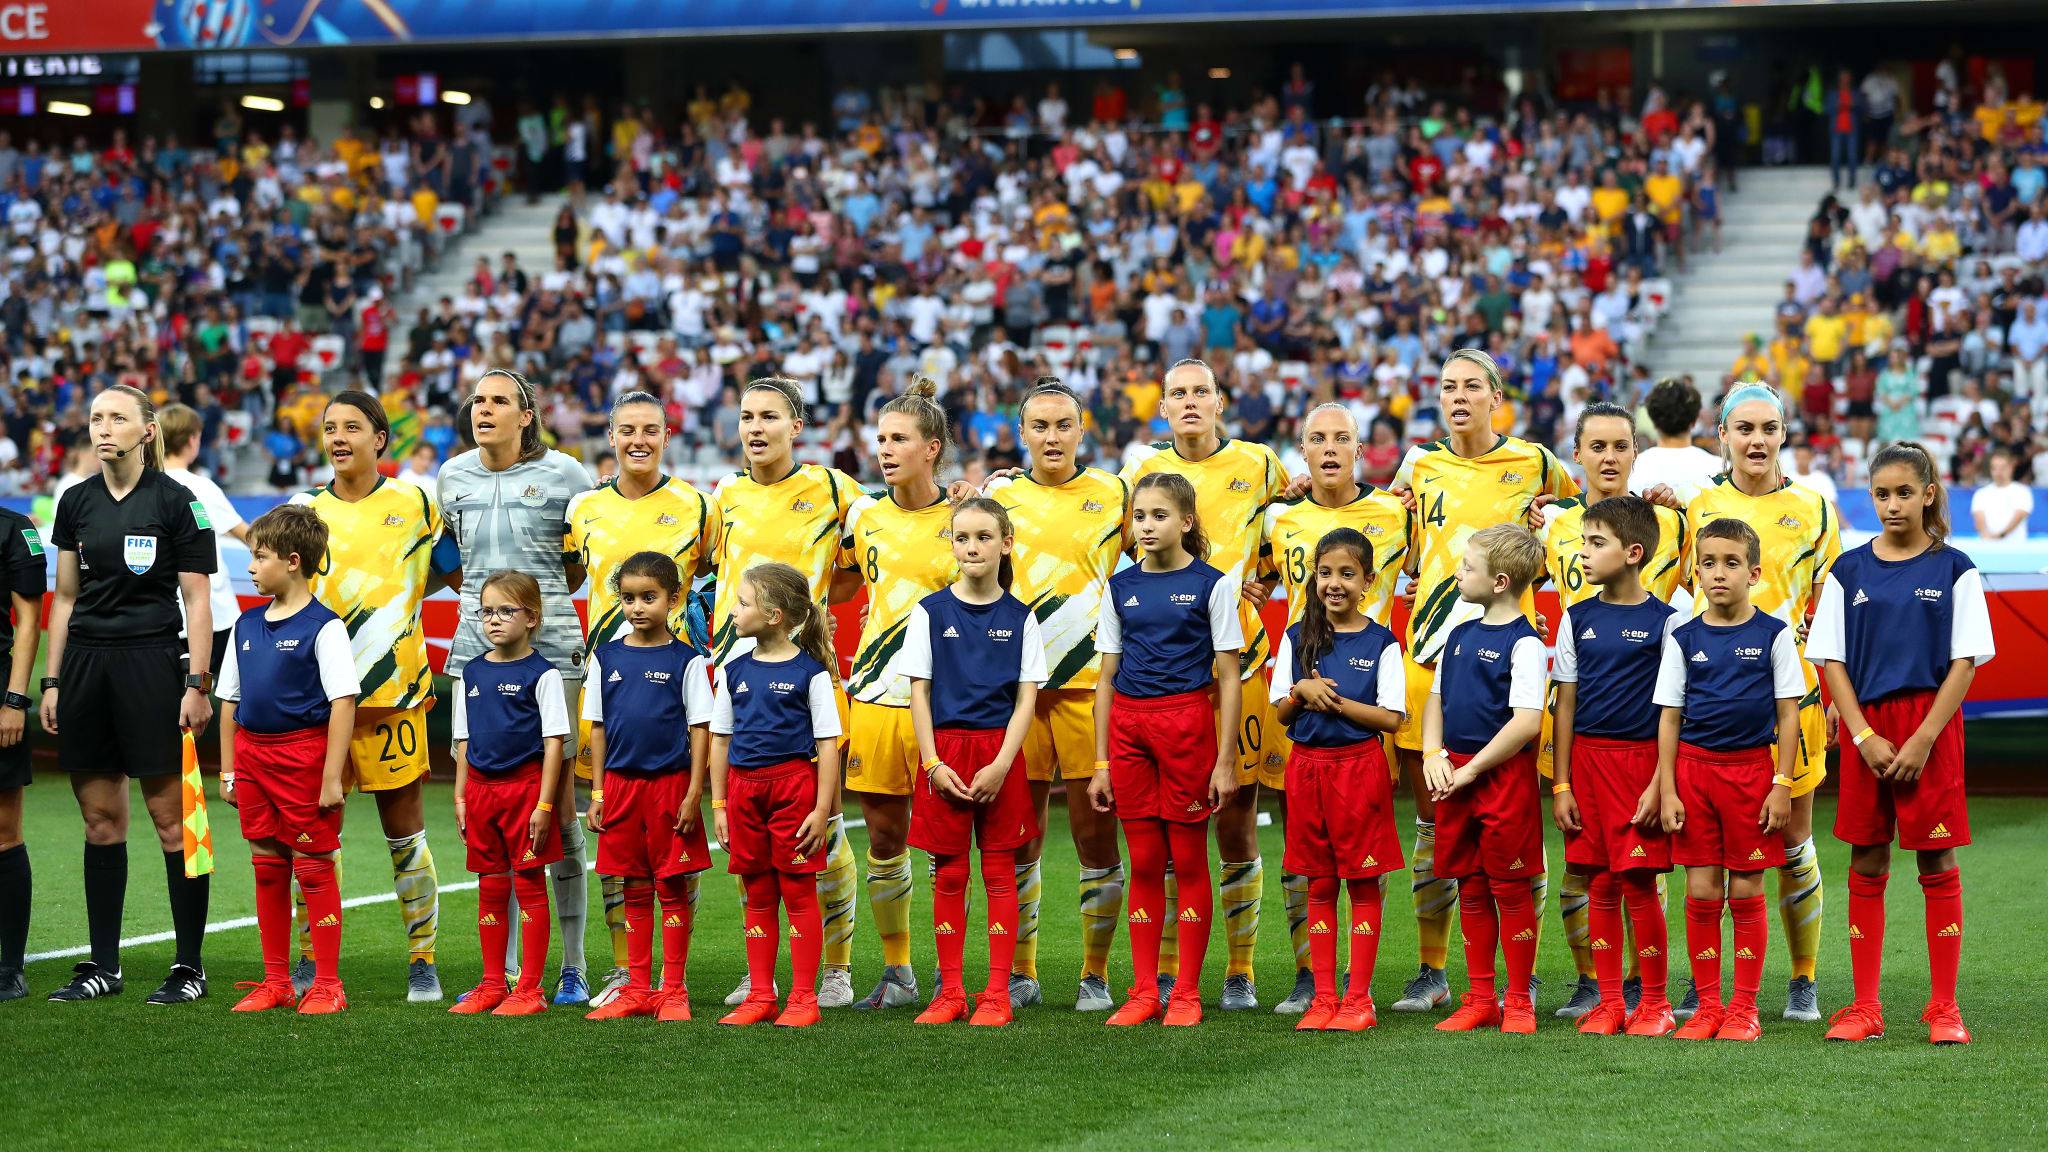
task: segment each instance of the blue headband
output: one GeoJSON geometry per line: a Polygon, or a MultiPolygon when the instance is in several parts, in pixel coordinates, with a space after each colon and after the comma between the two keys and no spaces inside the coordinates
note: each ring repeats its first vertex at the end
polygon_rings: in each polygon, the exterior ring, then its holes
{"type": "Polygon", "coordinates": [[[1754,400],[1759,400],[1769,403],[1782,420],[1784,413],[1783,402],[1774,390],[1762,384],[1748,383],[1732,389],[1724,398],[1720,411],[1720,423],[1725,424],[1732,411],[1741,404],[1754,400]]]}

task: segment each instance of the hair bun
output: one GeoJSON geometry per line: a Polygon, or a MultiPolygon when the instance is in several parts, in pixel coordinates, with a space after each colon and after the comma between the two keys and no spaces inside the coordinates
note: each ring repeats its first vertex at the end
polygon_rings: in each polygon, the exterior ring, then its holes
{"type": "Polygon", "coordinates": [[[928,377],[919,376],[915,378],[905,392],[906,396],[928,399],[934,399],[939,392],[936,383],[928,377]]]}

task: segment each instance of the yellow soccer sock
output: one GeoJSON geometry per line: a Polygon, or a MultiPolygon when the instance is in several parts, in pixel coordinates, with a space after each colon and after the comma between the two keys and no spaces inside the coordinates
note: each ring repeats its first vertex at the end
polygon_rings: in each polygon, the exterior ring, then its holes
{"type": "Polygon", "coordinates": [[[604,917],[610,936],[614,968],[627,968],[627,937],[624,904],[625,878],[606,875],[600,875],[601,895],[604,917]]]}
{"type": "Polygon", "coordinates": [[[1081,976],[1093,976],[1107,980],[1107,966],[1117,924],[1122,916],[1125,876],[1120,863],[1108,868],[1081,868],[1079,874],[1079,902],[1084,954],[1081,976]]]}
{"type": "Polygon", "coordinates": [[[1595,975],[1590,944],[1589,905],[1589,877],[1567,870],[1560,883],[1560,914],[1566,935],[1566,942],[1571,953],[1580,978],[1591,978],[1595,975]]]}
{"type": "Polygon", "coordinates": [[[1418,950],[1422,964],[1440,971],[1446,967],[1449,938],[1458,903],[1456,879],[1438,878],[1433,870],[1435,839],[1435,823],[1417,820],[1417,831],[1411,856],[1412,892],[1418,935],[1418,950]]]}
{"type": "Polygon", "coordinates": [[[913,884],[910,860],[907,852],[890,859],[878,859],[871,852],[867,854],[867,888],[873,922],[882,942],[884,964],[891,967],[907,966],[910,962],[909,922],[913,884]]]}
{"type": "Polygon", "coordinates": [[[835,814],[828,823],[827,866],[818,877],[818,889],[823,921],[823,963],[824,967],[850,970],[854,930],[856,925],[859,881],[858,870],[853,851],[846,837],[843,816],[835,814]]]}
{"type": "Polygon", "coordinates": [[[1015,866],[1014,875],[1019,904],[1019,913],[1012,972],[1036,981],[1040,907],[1042,895],[1042,874],[1040,861],[1036,859],[1015,866]]]}
{"type": "Polygon", "coordinates": [[[408,935],[410,959],[434,963],[436,956],[438,921],[438,879],[434,860],[423,830],[410,836],[387,840],[393,872],[393,886],[408,935]]]}
{"type": "Polygon", "coordinates": [[[1779,869],[1780,892],[1779,909],[1791,956],[1793,977],[1810,979],[1814,976],[1821,937],[1823,914],[1822,875],[1814,842],[1810,837],[1788,851],[1786,864],[1779,869]]]}
{"type": "Polygon", "coordinates": [[[1227,949],[1226,977],[1232,975],[1255,976],[1255,955],[1262,901],[1263,875],[1262,858],[1255,857],[1248,862],[1222,862],[1220,894],[1224,907],[1227,949]]]}
{"type": "Polygon", "coordinates": [[[1307,911],[1309,881],[1307,877],[1282,871],[1283,900],[1297,971],[1310,967],[1307,911]]]}
{"type": "MultiPolygon", "coordinates": [[[[1178,973],[1178,955],[1177,932],[1172,930],[1164,930],[1161,937],[1159,971],[1162,976],[1173,976],[1177,981],[1178,973]]],[[[1164,875],[1164,908],[1173,910],[1176,917],[1178,908],[1177,887],[1177,877],[1170,864],[1164,875]]],[[[1171,920],[1161,922],[1171,924],[1171,920]]]]}

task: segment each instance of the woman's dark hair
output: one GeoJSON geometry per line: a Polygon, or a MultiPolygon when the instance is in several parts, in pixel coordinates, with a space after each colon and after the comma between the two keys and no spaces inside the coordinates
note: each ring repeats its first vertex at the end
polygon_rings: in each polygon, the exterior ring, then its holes
{"type": "Polygon", "coordinates": [[[1024,395],[1018,407],[1020,418],[1024,407],[1034,400],[1043,397],[1056,397],[1063,398],[1074,406],[1077,416],[1082,415],[1085,410],[1078,394],[1056,377],[1050,375],[1037,377],[1028,391],[1024,395]]]}
{"type": "Polygon", "coordinates": [[[1933,488],[1934,498],[1924,511],[1923,525],[1935,548],[1943,547],[1950,533],[1946,488],[1941,482],[1939,469],[1928,450],[1918,442],[1900,441],[1885,446],[1872,457],[1869,464],[1869,474],[1873,482],[1881,469],[1897,463],[1912,470],[1918,483],[1933,488]]]}
{"type": "Polygon", "coordinates": [[[1156,488],[1166,495],[1178,514],[1190,519],[1190,526],[1184,535],[1182,545],[1185,551],[1198,562],[1207,562],[1210,552],[1210,544],[1199,515],[1196,493],[1190,481],[1177,473],[1165,472],[1154,472],[1142,477],[1133,490],[1133,501],[1138,492],[1156,488]]]}
{"type": "Polygon", "coordinates": [[[620,410],[625,407],[638,404],[650,405],[665,413],[665,409],[660,399],[651,393],[637,389],[623,393],[612,403],[609,413],[610,422],[615,424],[620,410]]]}
{"type": "Polygon", "coordinates": [[[796,381],[778,377],[761,377],[748,382],[743,390],[742,397],[758,390],[771,390],[777,392],[784,400],[793,421],[802,422],[807,419],[807,413],[800,386],[796,381]]]}
{"type": "MultiPolygon", "coordinates": [[[[977,512],[990,516],[996,523],[999,534],[1005,539],[1013,539],[1015,534],[1013,525],[1007,509],[1000,503],[988,497],[976,496],[963,501],[953,508],[950,518],[954,524],[963,512],[977,512]]],[[[1000,560],[997,577],[999,585],[1007,591],[1012,587],[1014,576],[1013,556],[1006,554],[1000,560]]]]}
{"type": "Polygon", "coordinates": [[[623,580],[628,577],[639,577],[653,580],[667,595],[676,596],[682,592],[682,583],[678,567],[674,559],[664,553],[653,551],[641,551],[630,556],[621,564],[612,577],[612,590],[616,593],[621,591],[623,580]]]}
{"type": "Polygon", "coordinates": [[[1620,418],[1633,429],[1633,417],[1628,410],[1614,403],[1606,401],[1596,401],[1586,405],[1582,410],[1576,423],[1573,443],[1576,448],[1583,440],[1585,428],[1589,420],[1602,417],[1620,418]]]}
{"type": "Polygon", "coordinates": [[[1645,407],[1652,425],[1661,435],[1672,437],[1688,434],[1698,419],[1702,403],[1700,394],[1692,384],[1681,378],[1667,377],[1653,386],[1645,402],[1645,407]]]}
{"type": "Polygon", "coordinates": [[[346,405],[358,409],[376,433],[382,437],[376,455],[380,457],[390,445],[392,432],[388,416],[377,399],[364,391],[351,389],[337,393],[329,399],[328,407],[346,405]]]}
{"type": "Polygon", "coordinates": [[[1330,652],[1334,644],[1334,631],[1319,591],[1316,570],[1324,556],[1339,549],[1351,551],[1359,561],[1362,572],[1369,580],[1373,572],[1373,551],[1370,541],[1361,533],[1351,528],[1336,528],[1319,539],[1304,591],[1305,598],[1301,629],[1302,644],[1295,654],[1296,667],[1312,675],[1319,659],[1330,652]]]}

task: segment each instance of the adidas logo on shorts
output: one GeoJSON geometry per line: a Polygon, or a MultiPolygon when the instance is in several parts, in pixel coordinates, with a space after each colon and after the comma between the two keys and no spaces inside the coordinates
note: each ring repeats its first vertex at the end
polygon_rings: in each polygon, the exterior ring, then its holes
{"type": "Polygon", "coordinates": [[[1753,952],[1745,946],[1738,949],[1735,955],[1735,959],[1740,960],[1753,960],[1757,958],[1753,952]]]}
{"type": "Polygon", "coordinates": [[[1193,907],[1181,910],[1178,917],[1181,922],[1186,923],[1197,924],[1202,923],[1202,917],[1193,907]]]}
{"type": "Polygon", "coordinates": [[[1938,822],[1935,826],[1929,833],[1929,839],[1951,838],[1951,833],[1946,827],[1945,822],[1938,822]]]}
{"type": "Polygon", "coordinates": [[[533,849],[528,848],[524,853],[522,857],[522,861],[529,861],[537,859],[533,849]]]}
{"type": "Polygon", "coordinates": [[[330,913],[324,917],[317,923],[316,927],[332,927],[339,926],[341,922],[340,918],[337,914],[330,913]]]}
{"type": "Polygon", "coordinates": [[[1868,598],[1864,591],[1859,588],[1852,599],[1852,606],[1859,606],[1868,602],[1868,598]]]}
{"type": "Polygon", "coordinates": [[[1588,627],[1579,637],[1580,640],[1592,640],[1596,639],[1595,631],[1592,627],[1588,627]]]}
{"type": "Polygon", "coordinates": [[[958,638],[958,634],[957,629],[953,626],[949,625],[942,634],[942,638],[958,638]]]}
{"type": "Polygon", "coordinates": [[[799,851],[793,853],[791,860],[791,865],[801,865],[807,863],[807,858],[805,854],[799,851]]]}
{"type": "Polygon", "coordinates": [[[1372,868],[1377,866],[1376,858],[1371,855],[1366,856],[1361,865],[1361,868],[1372,868]]]}
{"type": "Polygon", "coordinates": [[[1509,870],[1518,870],[1524,868],[1524,862],[1519,856],[1513,860],[1509,867],[1509,870]]]}
{"type": "Polygon", "coordinates": [[[683,863],[687,863],[691,862],[692,858],[690,851],[686,846],[679,850],[678,862],[683,863]]]}
{"type": "Polygon", "coordinates": [[[1127,608],[1140,606],[1137,596],[1133,595],[1126,600],[1122,606],[1127,608]]]}
{"type": "Polygon", "coordinates": [[[1693,663],[1704,663],[1708,662],[1708,656],[1702,651],[1696,651],[1689,660],[1693,663]]]}
{"type": "Polygon", "coordinates": [[[1647,854],[1644,847],[1639,844],[1634,846],[1630,854],[1630,858],[1645,858],[1647,854]]]}
{"type": "Polygon", "coordinates": [[[1961,937],[1962,931],[1958,923],[1952,922],[1947,925],[1938,931],[1937,937],[1961,937]]]}
{"type": "Polygon", "coordinates": [[[1762,861],[1765,857],[1760,848],[1751,850],[1753,851],[1748,858],[1751,861],[1762,861]]]}
{"type": "Polygon", "coordinates": [[[1512,939],[1516,941],[1533,940],[1537,937],[1534,929],[1526,928],[1515,935],[1512,939]]]}
{"type": "Polygon", "coordinates": [[[309,844],[313,841],[309,834],[301,832],[297,837],[295,842],[301,844],[309,844]]]}

